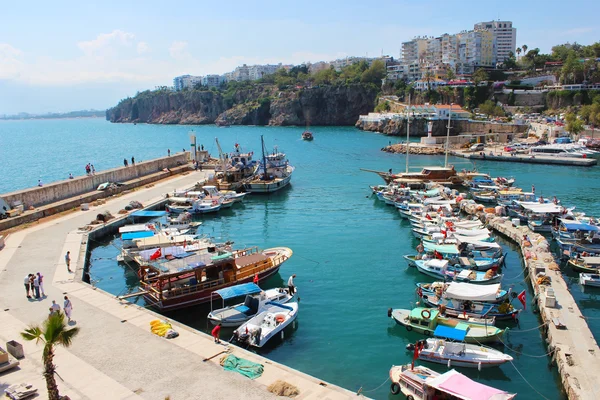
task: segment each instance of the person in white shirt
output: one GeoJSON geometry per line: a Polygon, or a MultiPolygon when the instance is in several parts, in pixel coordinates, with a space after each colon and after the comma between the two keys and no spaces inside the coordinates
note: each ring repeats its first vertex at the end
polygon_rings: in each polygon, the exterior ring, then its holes
{"type": "Polygon", "coordinates": [[[290,276],[288,280],[288,285],[289,293],[292,297],[294,295],[295,291],[294,279],[296,276],[296,274],[294,274],[290,276]]]}
{"type": "Polygon", "coordinates": [[[51,310],[55,313],[59,313],[60,311],[60,307],[56,302],[55,300],[52,301],[51,310]]]}
{"type": "Polygon", "coordinates": [[[31,286],[31,282],[30,277],[31,279],[31,274],[28,274],[24,279],[24,283],[26,291],[26,296],[27,298],[31,298],[30,293],[31,286]]]}

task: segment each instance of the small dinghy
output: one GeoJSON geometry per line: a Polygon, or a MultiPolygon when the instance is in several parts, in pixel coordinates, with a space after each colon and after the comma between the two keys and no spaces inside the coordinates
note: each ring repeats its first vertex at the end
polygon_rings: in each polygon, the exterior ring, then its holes
{"type": "Polygon", "coordinates": [[[585,286],[589,286],[600,287],[600,275],[596,274],[582,273],[580,273],[579,281],[581,285],[585,286]]]}
{"type": "Polygon", "coordinates": [[[452,342],[441,339],[430,338],[407,346],[407,350],[414,351],[417,346],[418,357],[420,360],[447,365],[448,368],[453,367],[477,368],[480,370],[483,368],[495,367],[513,360],[513,357],[490,347],[474,344],[460,343],[452,342]]]}
{"type": "Polygon", "coordinates": [[[281,332],[296,319],[298,312],[298,303],[294,302],[283,304],[272,302],[267,302],[264,307],[253,317],[234,331],[234,339],[240,343],[256,347],[262,347],[272,338],[281,332]]]}

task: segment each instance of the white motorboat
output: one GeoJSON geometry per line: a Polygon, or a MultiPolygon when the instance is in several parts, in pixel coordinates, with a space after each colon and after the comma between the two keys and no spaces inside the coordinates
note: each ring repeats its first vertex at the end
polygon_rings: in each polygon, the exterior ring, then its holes
{"type": "Polygon", "coordinates": [[[226,328],[235,328],[247,321],[257,314],[259,310],[263,309],[268,302],[276,302],[282,304],[289,302],[294,296],[289,294],[288,290],[283,288],[275,288],[262,291],[255,283],[246,283],[214,291],[212,295],[219,295],[223,300],[223,304],[227,299],[238,298],[245,295],[245,302],[214,310],[209,313],[207,319],[214,325],[220,324],[226,328]]]}
{"type": "Polygon", "coordinates": [[[452,342],[441,339],[430,338],[419,342],[415,345],[409,344],[406,349],[414,351],[417,346],[418,358],[421,360],[446,365],[449,367],[455,367],[476,368],[480,369],[498,366],[505,363],[513,360],[513,357],[495,349],[483,345],[452,342]]]}
{"type": "Polygon", "coordinates": [[[255,173],[255,175],[244,183],[244,187],[247,192],[254,193],[269,193],[277,191],[285,187],[290,183],[294,169],[289,163],[284,153],[279,152],[277,148],[270,154],[266,154],[263,137],[261,135],[261,141],[263,154],[262,159],[255,173]]]}
{"type": "Polygon", "coordinates": [[[257,314],[234,331],[234,337],[238,342],[247,344],[256,347],[262,347],[272,338],[281,333],[283,338],[283,330],[296,319],[298,312],[298,302],[291,302],[286,304],[282,304],[274,302],[267,302],[264,307],[257,314]]]}
{"type": "Polygon", "coordinates": [[[174,205],[172,204],[166,205],[166,209],[168,212],[177,214],[181,213],[186,212],[194,214],[203,214],[208,213],[215,212],[221,209],[223,203],[223,199],[217,200],[216,199],[210,200],[200,199],[196,200],[190,199],[192,200],[191,205],[174,205]]]}
{"type": "Polygon", "coordinates": [[[584,286],[587,286],[600,287],[600,275],[596,274],[582,273],[580,273],[579,280],[580,284],[584,286]]]}

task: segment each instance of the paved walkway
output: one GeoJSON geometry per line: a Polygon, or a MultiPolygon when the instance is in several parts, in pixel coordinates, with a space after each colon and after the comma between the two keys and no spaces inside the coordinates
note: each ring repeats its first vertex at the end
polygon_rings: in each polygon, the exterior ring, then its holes
{"type": "Polygon", "coordinates": [[[0,390],[14,383],[31,382],[38,388],[42,398],[46,397],[45,383],[42,377],[41,346],[21,339],[18,333],[31,324],[40,324],[47,316],[51,301],[55,300],[62,306],[64,294],[68,294],[73,304],[73,325],[82,329],[69,349],[58,349],[55,361],[59,376],[58,383],[62,394],[68,395],[73,399],[163,399],[168,396],[172,399],[267,399],[276,397],[265,390],[274,381],[281,379],[297,386],[300,391],[299,399],[341,399],[356,397],[355,394],[233,346],[214,344],[210,336],[176,323],[172,325],[181,334],[177,339],[168,340],[151,334],[149,322],[159,316],[152,312],[124,301],[120,302],[113,296],[74,279],[82,273],[84,254],[79,254],[84,233],[79,231],[100,212],[108,210],[115,214],[133,199],[148,204],[162,198],[165,193],[190,186],[203,179],[208,172],[194,172],[157,183],[154,187],[135,191],[108,201],[105,205],[74,213],[30,227],[9,236],[5,247],[0,253],[0,324],[0,343],[15,339],[24,345],[26,355],[19,368],[0,374],[0,390]],[[265,367],[263,375],[254,382],[236,373],[224,371],[218,364],[222,352],[231,350],[238,356],[262,363],[265,367]],[[46,297],[40,300],[25,298],[23,280],[26,275],[40,271],[45,276],[46,297]],[[65,251],[71,251],[71,269],[77,268],[75,273],[68,273],[64,260],[65,251]],[[216,355],[210,363],[201,360],[216,355]]]}

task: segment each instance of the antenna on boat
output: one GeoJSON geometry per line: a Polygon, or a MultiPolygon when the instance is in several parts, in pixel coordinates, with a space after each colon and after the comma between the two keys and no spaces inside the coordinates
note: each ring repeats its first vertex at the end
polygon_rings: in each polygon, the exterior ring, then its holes
{"type": "Polygon", "coordinates": [[[447,168],[448,166],[448,160],[449,140],[450,132],[451,124],[450,126],[451,120],[452,109],[453,103],[451,103],[450,106],[448,117],[447,134],[445,150],[445,160],[444,167],[447,168]]]}
{"type": "Polygon", "coordinates": [[[409,147],[410,141],[409,143],[410,127],[410,114],[411,100],[411,96],[409,92],[408,99],[407,120],[407,130],[406,151],[406,168],[405,172],[408,173],[409,171],[409,147]]]}

